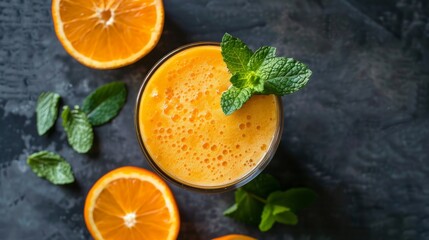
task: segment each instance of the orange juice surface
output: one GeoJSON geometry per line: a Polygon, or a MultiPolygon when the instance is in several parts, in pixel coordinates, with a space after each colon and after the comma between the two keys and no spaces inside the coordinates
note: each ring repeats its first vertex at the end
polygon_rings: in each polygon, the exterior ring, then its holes
{"type": "Polygon", "coordinates": [[[220,104],[221,95],[231,84],[229,80],[231,76],[221,56],[220,47],[207,45],[194,47],[181,51],[168,59],[160,66],[148,81],[140,100],[139,121],[140,132],[146,149],[153,160],[166,174],[180,182],[202,188],[207,187],[226,186],[238,181],[255,168],[269,150],[279,126],[279,104],[275,95],[260,95],[254,96],[240,109],[229,116],[223,113],[220,104]]]}

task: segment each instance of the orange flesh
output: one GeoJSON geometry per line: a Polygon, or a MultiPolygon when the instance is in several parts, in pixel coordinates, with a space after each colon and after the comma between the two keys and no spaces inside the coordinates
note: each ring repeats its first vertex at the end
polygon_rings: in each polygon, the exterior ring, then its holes
{"type": "Polygon", "coordinates": [[[101,62],[105,62],[117,59],[126,59],[142,50],[146,43],[152,41],[152,32],[159,31],[162,27],[156,25],[159,20],[157,14],[157,4],[160,4],[158,0],[137,0],[133,1],[127,0],[123,1],[111,0],[104,1],[98,0],[61,0],[59,8],[59,12],[62,21],[60,26],[63,30],[66,38],[77,52],[93,60],[101,62]]]}
{"type": "Polygon", "coordinates": [[[119,239],[176,239],[179,228],[179,219],[178,212],[174,198],[167,185],[156,175],[146,170],[133,167],[124,167],[112,171],[101,178],[92,188],[88,194],[85,205],[84,215],[86,223],[92,235],[96,239],[110,240],[119,239]]]}
{"type": "Polygon", "coordinates": [[[170,215],[168,210],[165,206],[165,202],[160,191],[154,188],[149,183],[141,181],[137,179],[119,179],[110,183],[108,187],[101,192],[95,206],[93,214],[94,222],[98,227],[104,239],[167,239],[169,231],[168,225],[164,226],[160,225],[158,219],[168,219],[170,215]],[[136,217],[136,222],[132,230],[124,224],[124,216],[130,213],[135,213],[136,217]],[[144,231],[150,227],[151,231],[144,231]],[[112,198],[113,194],[116,198],[112,198]],[[142,196],[143,194],[148,196],[142,196]],[[143,191],[139,190],[146,189],[143,191]]]}
{"type": "Polygon", "coordinates": [[[222,94],[230,85],[229,80],[231,76],[223,60],[218,46],[198,46],[179,52],[162,64],[151,77],[142,95],[139,112],[139,123],[141,135],[146,148],[154,162],[168,175],[181,182],[199,187],[209,187],[224,186],[235,182],[254,169],[263,158],[269,149],[277,129],[279,118],[279,107],[276,97],[272,95],[262,95],[254,96],[239,110],[229,116],[225,116],[220,107],[220,98],[222,94]]]}

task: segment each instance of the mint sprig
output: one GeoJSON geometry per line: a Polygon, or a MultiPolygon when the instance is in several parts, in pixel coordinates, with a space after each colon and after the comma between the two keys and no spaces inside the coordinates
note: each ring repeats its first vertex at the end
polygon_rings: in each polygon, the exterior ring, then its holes
{"type": "Polygon", "coordinates": [[[297,91],[306,85],[312,73],[310,69],[304,64],[291,58],[279,57],[275,56],[276,49],[274,47],[264,46],[254,52],[243,42],[227,33],[222,37],[221,48],[223,59],[232,75],[231,80],[232,86],[222,94],[221,101],[221,106],[224,113],[228,115],[241,108],[246,101],[254,94],[274,94],[280,96],[292,93],[297,91]]]}
{"type": "Polygon", "coordinates": [[[27,163],[35,174],[38,176],[46,179],[52,183],[58,185],[66,184],[74,182],[74,178],[70,164],[59,155],[51,152],[45,151],[40,151],[42,152],[35,153],[29,156],[27,160],[27,163]]]}
{"type": "Polygon", "coordinates": [[[58,94],[51,92],[42,92],[39,96],[37,102],[36,110],[37,120],[37,131],[40,136],[45,134],[49,129],[53,127],[58,116],[58,106],[60,98],[58,94]]]}
{"type": "Polygon", "coordinates": [[[280,191],[280,185],[271,175],[265,174],[261,174],[246,185],[240,188],[235,191],[235,203],[223,213],[225,216],[230,217],[238,221],[253,225],[258,225],[260,230],[264,232],[269,230],[276,222],[281,224],[294,225],[298,224],[298,219],[296,212],[309,206],[315,199],[316,195],[312,190],[305,188],[293,188],[286,191],[280,191]]]}

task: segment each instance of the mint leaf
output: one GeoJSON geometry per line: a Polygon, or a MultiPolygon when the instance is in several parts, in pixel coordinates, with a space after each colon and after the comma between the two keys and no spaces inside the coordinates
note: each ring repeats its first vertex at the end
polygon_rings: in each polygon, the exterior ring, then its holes
{"type": "Polygon", "coordinates": [[[46,179],[52,183],[57,185],[66,184],[74,182],[74,178],[70,164],[59,155],[51,152],[45,151],[40,151],[42,152],[35,153],[29,156],[27,160],[27,163],[35,174],[38,176],[46,179]]]}
{"type": "Polygon", "coordinates": [[[231,73],[234,74],[241,71],[245,71],[247,69],[247,65],[253,53],[240,39],[234,37],[227,33],[225,33],[222,39],[221,46],[221,51],[223,59],[231,73]]]}
{"type": "Polygon", "coordinates": [[[312,73],[306,65],[291,58],[276,57],[267,60],[263,62],[257,73],[265,82],[263,94],[275,94],[280,96],[292,93],[299,90],[306,85],[312,73]]]}
{"type": "Polygon", "coordinates": [[[83,111],[78,108],[72,110],[67,106],[65,106],[62,113],[62,124],[64,128],[67,135],[67,139],[69,144],[71,145],[73,149],[79,153],[84,153],[88,152],[91,148],[93,143],[93,130],[91,125],[86,115],[83,111]]]}
{"type": "Polygon", "coordinates": [[[271,175],[267,174],[259,174],[257,177],[247,184],[242,187],[244,190],[263,198],[267,198],[270,193],[276,191],[280,190],[280,185],[278,181],[271,175]]]}
{"type": "Polygon", "coordinates": [[[264,206],[264,208],[261,217],[261,223],[260,221],[259,227],[260,231],[264,232],[269,230],[273,226],[276,221],[285,224],[292,225],[296,225],[298,221],[297,217],[294,213],[290,211],[290,209],[283,206],[275,205],[268,203],[264,206]]]}
{"type": "Polygon", "coordinates": [[[272,228],[272,227],[276,220],[275,217],[272,212],[273,210],[273,206],[270,204],[266,204],[263,209],[263,211],[261,217],[261,223],[260,221],[259,227],[260,231],[264,232],[267,231],[272,228]]]}
{"type": "Polygon", "coordinates": [[[290,209],[286,207],[278,205],[273,205],[273,215],[278,215],[284,212],[286,212],[290,211],[290,209]]]}
{"type": "Polygon", "coordinates": [[[224,212],[224,215],[232,218],[238,221],[254,225],[258,225],[264,204],[253,197],[251,194],[240,188],[235,191],[235,201],[236,203],[229,208],[224,212]]]}
{"type": "Polygon", "coordinates": [[[259,76],[254,73],[256,72],[249,71],[251,72],[241,73],[239,72],[233,75],[230,80],[233,85],[234,86],[241,89],[245,88],[250,89],[254,92],[259,92],[263,91],[264,87],[264,82],[259,76]]]}
{"type": "Polygon", "coordinates": [[[40,136],[45,134],[49,129],[53,127],[57,118],[58,114],[58,106],[60,97],[57,93],[49,92],[42,92],[38,98],[37,103],[36,109],[37,121],[37,131],[40,136]]]}
{"type": "Polygon", "coordinates": [[[289,211],[284,211],[286,212],[277,213],[279,214],[274,214],[275,220],[280,223],[290,225],[295,225],[298,223],[298,219],[296,215],[293,212],[289,211]]]}
{"type": "Polygon", "coordinates": [[[119,112],[123,106],[126,100],[127,96],[127,92],[126,88],[125,83],[121,82],[113,82],[108,84],[107,84],[100,87],[87,96],[83,102],[82,111],[86,113],[89,121],[91,125],[96,126],[104,124],[108,122],[114,118],[119,112]]]}
{"type": "Polygon", "coordinates": [[[248,64],[248,67],[250,70],[257,71],[263,63],[269,59],[274,58],[275,56],[276,48],[268,46],[264,46],[260,48],[251,56],[251,57],[248,64]]]}
{"type": "Polygon", "coordinates": [[[272,213],[274,216],[277,222],[290,225],[296,225],[298,221],[297,217],[289,208],[282,206],[277,205],[273,205],[273,209],[272,213]]]}
{"type": "Polygon", "coordinates": [[[233,86],[226,91],[222,94],[221,101],[221,107],[223,111],[226,115],[230,115],[231,114],[238,109],[240,109],[245,102],[250,98],[253,92],[252,89],[246,88],[237,88],[233,86]]]}
{"type": "Polygon", "coordinates": [[[313,202],[314,202],[317,197],[316,193],[310,189],[304,188],[293,188],[283,192],[278,191],[271,193],[268,197],[267,202],[271,204],[283,206],[289,208],[294,212],[307,207],[313,202]]]}

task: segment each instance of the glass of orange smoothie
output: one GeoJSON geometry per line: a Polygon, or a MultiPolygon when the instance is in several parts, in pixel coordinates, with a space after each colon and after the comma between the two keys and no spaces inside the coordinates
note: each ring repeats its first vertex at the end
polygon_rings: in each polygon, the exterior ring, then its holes
{"type": "Polygon", "coordinates": [[[136,101],[135,118],[135,125],[138,139],[144,154],[150,164],[162,177],[184,188],[206,192],[217,192],[230,190],[242,186],[251,180],[265,168],[273,156],[279,144],[283,128],[283,115],[281,99],[274,95],[255,95],[240,109],[228,116],[223,113],[220,104],[221,95],[231,85],[230,80],[231,75],[222,59],[220,43],[202,42],[184,46],[173,51],[158,62],[150,71],[142,84],[136,101]]]}

